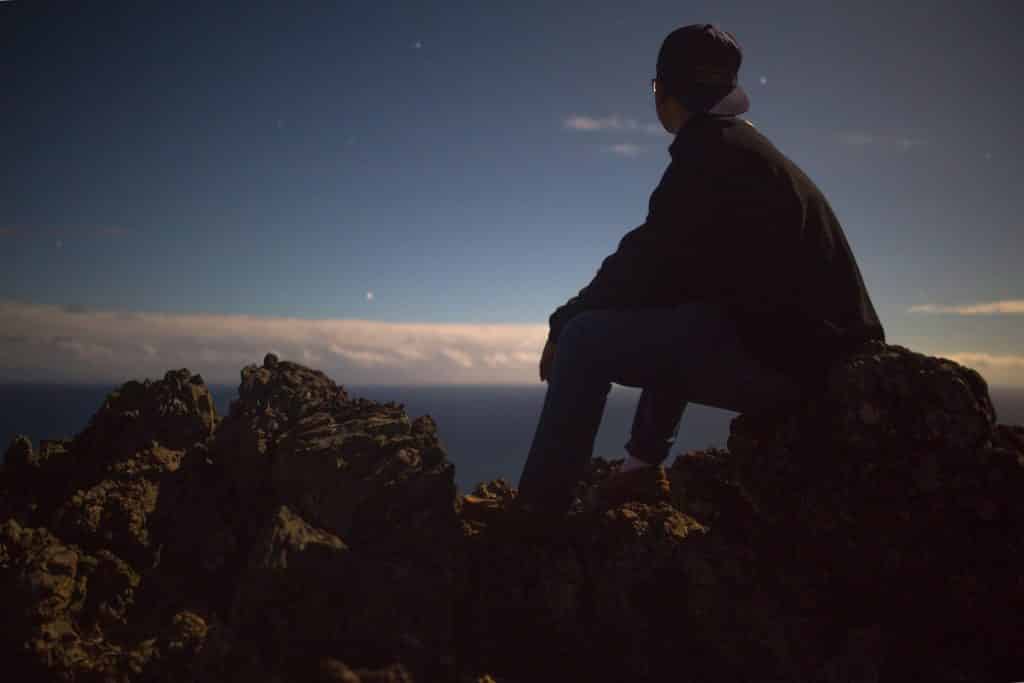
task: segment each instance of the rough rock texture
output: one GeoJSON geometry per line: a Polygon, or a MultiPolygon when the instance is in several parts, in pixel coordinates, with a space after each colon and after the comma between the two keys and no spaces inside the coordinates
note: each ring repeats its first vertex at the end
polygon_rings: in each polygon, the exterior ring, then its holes
{"type": "MultiPolygon", "coordinates": [[[[1000,681],[1024,679],[1024,427],[998,424],[983,379],[971,369],[894,346],[871,343],[834,366],[822,397],[769,414],[737,416],[731,426],[728,448],[678,454],[669,469],[671,502],[644,496],[609,509],[594,508],[587,494],[620,464],[595,457],[579,486],[578,503],[565,519],[530,519],[482,506],[466,506],[455,496],[454,473],[430,416],[410,419],[400,404],[354,399],[322,373],[274,356],[242,369],[239,395],[226,417],[217,416],[203,380],[184,369],[115,390],[75,439],[44,441],[37,454],[24,436],[11,442],[0,477],[0,593],[7,615],[0,623],[0,659],[24,681],[445,681],[489,683],[559,680],[625,681],[1000,681]]],[[[507,502],[518,494],[506,481],[481,482],[476,495],[507,502]]]]}

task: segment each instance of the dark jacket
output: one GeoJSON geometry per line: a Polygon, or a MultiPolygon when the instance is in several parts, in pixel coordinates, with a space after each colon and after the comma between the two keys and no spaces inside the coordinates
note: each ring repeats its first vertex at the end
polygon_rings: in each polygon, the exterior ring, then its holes
{"type": "Polygon", "coordinates": [[[826,367],[842,352],[869,338],[884,341],[884,333],[838,219],[818,187],[747,120],[737,117],[697,116],[686,121],[669,148],[671,161],[650,198],[647,220],[622,238],[615,253],[607,256],[591,282],[550,316],[549,340],[556,342],[565,324],[577,313],[586,309],[660,307],[695,301],[714,301],[733,312],[744,347],[758,360],[793,377],[812,390],[822,387],[826,367]]]}

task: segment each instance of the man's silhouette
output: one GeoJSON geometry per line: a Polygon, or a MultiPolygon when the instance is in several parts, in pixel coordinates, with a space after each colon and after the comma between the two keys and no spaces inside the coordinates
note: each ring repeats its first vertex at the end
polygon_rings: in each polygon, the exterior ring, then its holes
{"type": "Polygon", "coordinates": [[[624,235],[614,253],[605,258],[592,281],[549,317],[550,333],[540,362],[540,377],[548,386],[541,416],[519,483],[519,503],[560,513],[570,506],[572,489],[589,461],[611,383],[642,388],[622,470],[609,481],[612,489],[656,471],[664,483],[662,462],[669,456],[686,403],[692,401],[739,412],[756,412],[810,399],[822,388],[827,366],[841,353],[868,339],[885,340],[883,331],[842,228],[820,189],[749,122],[738,116],[749,109],[748,97],[736,80],[742,56],[734,36],[706,23],[679,28],[668,35],[659,52],[653,86],[658,119],[675,138],[669,148],[671,161],[650,198],[646,222],[624,235]]]}

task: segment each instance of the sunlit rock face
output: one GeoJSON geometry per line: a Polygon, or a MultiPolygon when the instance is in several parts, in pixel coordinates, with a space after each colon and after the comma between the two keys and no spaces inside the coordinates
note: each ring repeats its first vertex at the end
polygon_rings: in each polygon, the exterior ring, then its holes
{"type": "Polygon", "coordinates": [[[508,505],[518,492],[504,480],[481,482],[474,493],[495,505],[469,505],[455,495],[454,473],[429,414],[411,419],[401,404],[355,399],[322,372],[272,356],[242,369],[238,399],[219,417],[202,378],[181,368],[158,381],[128,382],[109,395],[85,429],[73,439],[45,441],[37,454],[24,436],[11,441],[0,478],[0,593],[9,614],[0,625],[0,657],[30,681],[435,681],[660,680],[1013,681],[1024,668],[1024,583],[1020,578],[1024,516],[1024,427],[999,424],[982,378],[970,368],[874,342],[834,364],[822,396],[771,414],[739,415],[732,423],[727,448],[678,454],[667,471],[672,492],[639,490],[623,503],[601,507],[593,494],[621,463],[594,457],[577,487],[577,504],[563,517],[524,515],[508,505]]]}

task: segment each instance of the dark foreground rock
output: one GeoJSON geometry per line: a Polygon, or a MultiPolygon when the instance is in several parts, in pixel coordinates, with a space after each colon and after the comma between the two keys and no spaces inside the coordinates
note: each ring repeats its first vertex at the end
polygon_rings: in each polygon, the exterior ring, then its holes
{"type": "MultiPolygon", "coordinates": [[[[1024,427],[998,424],[983,379],[972,370],[896,346],[870,344],[834,367],[824,396],[765,416],[741,415],[732,422],[728,448],[679,454],[669,469],[672,501],[642,496],[607,510],[588,505],[589,492],[619,464],[595,457],[579,487],[580,500],[566,519],[536,521],[464,506],[455,493],[454,472],[429,415],[411,420],[400,404],[354,399],[322,373],[272,356],[243,369],[239,395],[227,416],[218,416],[202,379],[181,368],[156,381],[128,382],[110,396],[75,439],[47,441],[37,454],[25,437],[11,442],[0,478],[0,596],[7,612],[0,624],[0,660],[23,681],[672,681],[1003,681],[1024,679],[1024,427]]],[[[482,497],[511,500],[517,491],[500,480],[479,484],[482,497]]]]}

